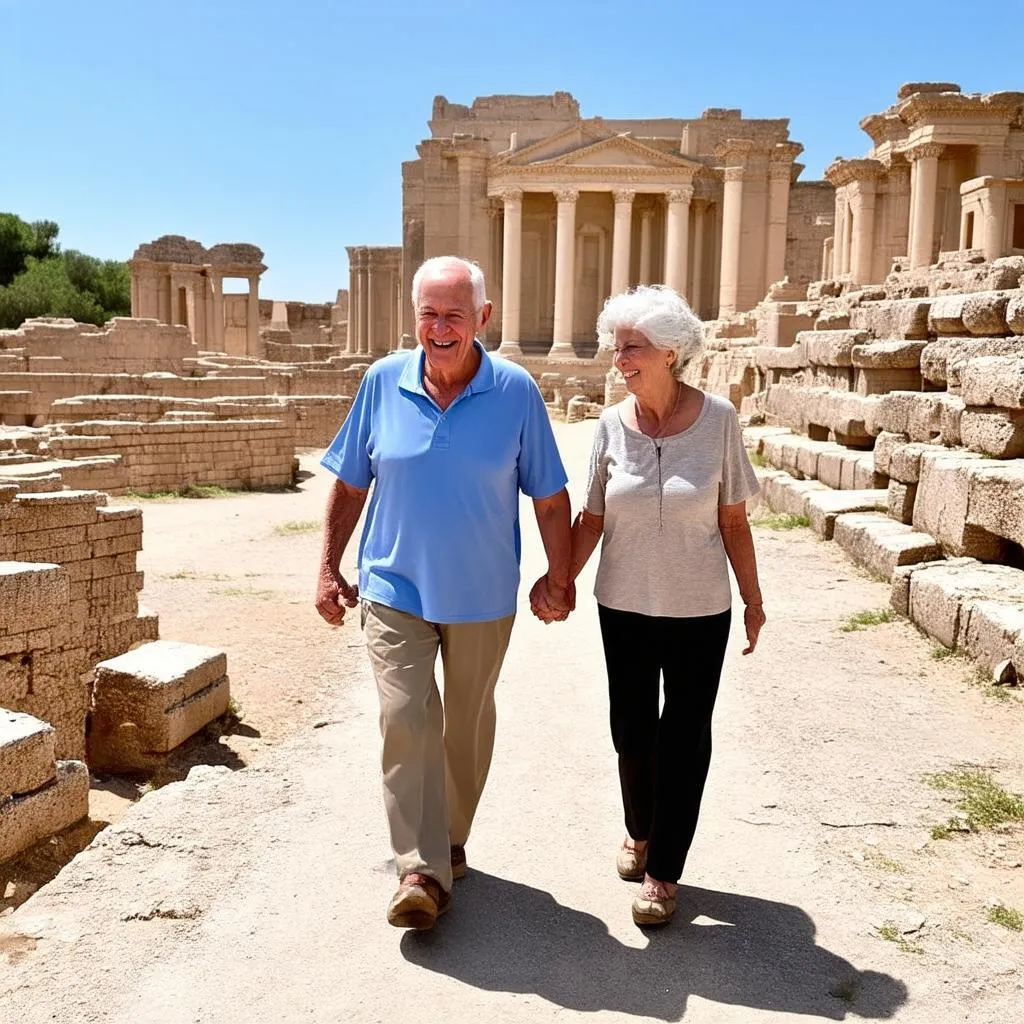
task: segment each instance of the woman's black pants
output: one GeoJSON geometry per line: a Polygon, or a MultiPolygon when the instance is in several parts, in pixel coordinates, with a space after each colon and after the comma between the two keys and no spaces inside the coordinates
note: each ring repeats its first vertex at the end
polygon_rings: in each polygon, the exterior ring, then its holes
{"type": "Polygon", "coordinates": [[[712,750],[711,722],[729,633],[731,611],[704,617],[655,617],[598,606],[609,684],[611,732],[618,762],[627,833],[635,840],[648,840],[647,874],[660,881],[674,883],[680,878],[695,832],[712,750]],[[660,677],[664,678],[664,704],[659,716],[660,677]]]}

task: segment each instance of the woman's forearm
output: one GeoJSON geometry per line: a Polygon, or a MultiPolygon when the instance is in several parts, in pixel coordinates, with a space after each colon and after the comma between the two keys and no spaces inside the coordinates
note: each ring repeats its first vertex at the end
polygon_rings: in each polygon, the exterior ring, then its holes
{"type": "Polygon", "coordinates": [[[762,600],[758,577],[755,549],[749,523],[744,519],[741,523],[723,525],[720,531],[727,556],[737,581],[742,599],[746,605],[760,604],[762,600]]]}
{"type": "Polygon", "coordinates": [[[603,532],[603,516],[595,516],[582,510],[574,522],[572,528],[572,543],[570,573],[570,579],[575,580],[584,567],[598,545],[603,532]]]}

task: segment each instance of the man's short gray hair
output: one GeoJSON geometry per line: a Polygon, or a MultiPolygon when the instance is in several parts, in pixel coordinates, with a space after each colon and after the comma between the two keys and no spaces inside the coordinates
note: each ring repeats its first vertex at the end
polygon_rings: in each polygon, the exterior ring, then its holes
{"type": "Polygon", "coordinates": [[[472,293],[475,312],[480,313],[486,302],[486,288],[484,275],[479,265],[472,261],[456,256],[436,256],[428,259],[421,264],[414,274],[411,290],[411,296],[414,309],[417,305],[421,282],[425,276],[437,274],[444,271],[457,268],[463,270],[468,274],[472,288],[472,293]]]}
{"type": "Polygon", "coordinates": [[[644,335],[654,347],[677,352],[671,373],[678,380],[682,380],[686,365],[701,352],[703,345],[703,325],[699,318],[693,313],[685,299],[674,290],[664,285],[640,285],[634,289],[611,297],[607,300],[597,322],[598,342],[601,349],[613,349],[615,331],[620,328],[635,329],[644,335]]]}

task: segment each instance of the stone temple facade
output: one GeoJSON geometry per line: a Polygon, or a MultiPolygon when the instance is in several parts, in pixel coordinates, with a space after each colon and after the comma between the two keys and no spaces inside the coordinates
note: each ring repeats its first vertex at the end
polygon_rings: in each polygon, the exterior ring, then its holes
{"type": "Polygon", "coordinates": [[[398,308],[394,303],[396,254],[394,247],[361,247],[352,251],[350,352],[385,352],[415,333],[408,297],[415,268],[430,256],[454,253],[476,260],[484,270],[495,311],[486,340],[508,355],[543,351],[568,356],[593,344],[596,317],[608,295],[642,282],[664,282],[684,292],[703,319],[753,308],[770,286],[786,277],[803,287],[820,274],[822,245],[831,232],[835,190],[828,182],[799,182],[801,145],[789,139],[788,119],[747,119],[736,109],[710,109],[697,118],[611,120],[581,117],[578,102],[566,92],[545,96],[494,96],[477,98],[470,107],[435,97],[429,137],[417,145],[418,158],[403,164],[403,237],[398,308]]]}
{"type": "Polygon", "coordinates": [[[860,124],[875,144],[863,159],[836,159],[825,172],[835,188],[835,235],[825,242],[822,277],[858,285],[884,281],[897,258],[913,270],[932,266],[943,252],[978,250],[987,261],[1024,252],[1024,92],[965,94],[953,83],[908,83],[899,90],[896,103],[885,111],[865,117],[860,124]]]}

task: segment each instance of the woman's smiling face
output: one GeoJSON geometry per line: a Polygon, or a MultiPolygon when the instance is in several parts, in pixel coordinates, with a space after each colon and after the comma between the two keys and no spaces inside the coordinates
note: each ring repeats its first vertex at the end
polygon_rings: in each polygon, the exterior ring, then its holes
{"type": "Polygon", "coordinates": [[[671,373],[671,368],[675,360],[675,353],[671,350],[656,347],[636,328],[619,327],[615,329],[614,352],[614,364],[622,374],[629,392],[643,394],[654,389],[663,389],[671,373]]]}

